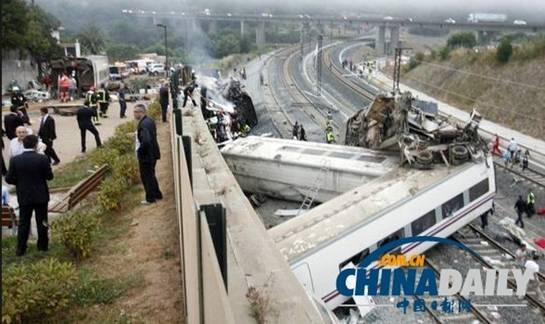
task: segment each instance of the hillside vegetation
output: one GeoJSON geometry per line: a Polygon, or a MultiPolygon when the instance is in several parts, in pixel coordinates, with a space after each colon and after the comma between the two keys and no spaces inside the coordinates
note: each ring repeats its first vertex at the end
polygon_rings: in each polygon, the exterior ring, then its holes
{"type": "Polygon", "coordinates": [[[459,108],[470,111],[475,107],[487,119],[504,125],[521,132],[545,140],[545,35],[532,41],[527,41],[513,46],[513,51],[506,63],[501,63],[497,56],[496,49],[481,49],[477,51],[473,49],[461,48],[447,50],[443,53],[425,55],[418,53],[402,76],[402,82],[410,86],[459,108]]]}

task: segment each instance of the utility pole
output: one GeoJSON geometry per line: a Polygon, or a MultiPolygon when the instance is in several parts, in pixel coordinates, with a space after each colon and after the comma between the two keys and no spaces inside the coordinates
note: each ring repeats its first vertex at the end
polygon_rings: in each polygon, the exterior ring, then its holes
{"type": "Polygon", "coordinates": [[[401,58],[403,50],[407,50],[411,48],[395,48],[394,66],[393,75],[393,86],[392,93],[394,94],[400,90],[399,85],[400,80],[400,76],[401,58]]]}
{"type": "Polygon", "coordinates": [[[317,95],[320,96],[321,94],[322,73],[322,47],[323,35],[319,33],[318,37],[317,50],[316,64],[317,78],[317,95]]]}
{"type": "Polygon", "coordinates": [[[164,31],[164,35],[165,53],[165,66],[166,76],[168,79],[170,70],[169,66],[168,53],[167,32],[167,26],[163,24],[158,24],[155,26],[162,28],[164,31]]]}

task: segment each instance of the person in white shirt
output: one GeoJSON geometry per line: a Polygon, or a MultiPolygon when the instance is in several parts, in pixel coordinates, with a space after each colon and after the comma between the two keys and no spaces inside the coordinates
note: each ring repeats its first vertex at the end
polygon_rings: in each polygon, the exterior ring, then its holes
{"type": "Polygon", "coordinates": [[[516,259],[517,264],[518,264],[522,267],[524,267],[527,260],[527,251],[526,244],[523,243],[519,249],[517,249],[515,253],[516,259]]]}
{"type": "MultiPolygon", "coordinates": [[[[16,127],[16,137],[10,141],[10,157],[13,157],[22,154],[24,150],[23,144],[23,140],[26,136],[31,135],[31,131],[27,128],[23,126],[16,127]]],[[[38,144],[37,152],[43,155],[46,148],[45,144],[40,141],[38,144]]]]}
{"type": "Polygon", "coordinates": [[[541,301],[545,301],[545,298],[541,289],[541,284],[539,276],[539,265],[537,261],[540,257],[536,254],[534,254],[532,260],[527,260],[525,264],[525,267],[528,272],[529,270],[532,275],[534,277],[530,280],[529,285],[533,285],[537,296],[541,301]]]}
{"type": "Polygon", "coordinates": [[[514,158],[514,154],[518,151],[518,145],[514,138],[511,138],[511,140],[508,145],[508,151],[510,152],[511,158],[512,159],[514,158]]]}

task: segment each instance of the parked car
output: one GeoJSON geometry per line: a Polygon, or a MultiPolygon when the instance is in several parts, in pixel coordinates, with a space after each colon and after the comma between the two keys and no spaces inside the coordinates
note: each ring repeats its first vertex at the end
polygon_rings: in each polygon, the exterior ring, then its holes
{"type": "Polygon", "coordinates": [[[153,75],[157,75],[165,73],[165,68],[163,64],[159,63],[154,63],[149,66],[149,73],[153,75]]]}
{"type": "Polygon", "coordinates": [[[513,21],[514,26],[515,25],[527,25],[527,22],[523,20],[517,20],[519,19],[513,21]]]}

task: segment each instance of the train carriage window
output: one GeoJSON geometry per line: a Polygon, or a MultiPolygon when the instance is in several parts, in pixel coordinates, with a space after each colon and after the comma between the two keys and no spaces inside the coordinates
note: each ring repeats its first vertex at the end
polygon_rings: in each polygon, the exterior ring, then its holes
{"type": "Polygon", "coordinates": [[[414,236],[418,235],[434,225],[435,225],[436,221],[435,213],[435,209],[431,211],[422,216],[411,224],[412,234],[414,236]]]}
{"type": "Polygon", "coordinates": [[[456,196],[443,204],[442,207],[442,212],[443,218],[446,218],[451,216],[457,211],[463,207],[464,205],[463,193],[461,193],[456,196]]]}
{"type": "Polygon", "coordinates": [[[477,199],[485,194],[489,191],[489,182],[488,178],[480,182],[475,185],[469,189],[469,198],[470,202],[471,202],[477,199]]]}
{"type": "MultiPolygon", "coordinates": [[[[390,242],[401,239],[405,236],[404,234],[405,230],[406,229],[402,228],[397,231],[393,233],[378,243],[378,247],[381,247],[390,242]]],[[[389,253],[395,254],[400,253],[401,249],[401,245],[388,252],[389,253]]]]}
{"type": "Polygon", "coordinates": [[[339,270],[343,269],[347,264],[351,262],[352,263],[357,267],[361,262],[369,253],[369,249],[365,249],[365,250],[359,252],[350,258],[346,260],[339,264],[339,270]]]}

